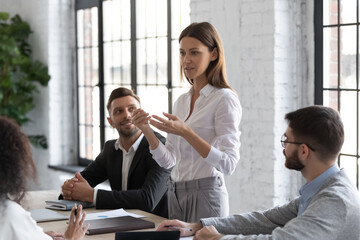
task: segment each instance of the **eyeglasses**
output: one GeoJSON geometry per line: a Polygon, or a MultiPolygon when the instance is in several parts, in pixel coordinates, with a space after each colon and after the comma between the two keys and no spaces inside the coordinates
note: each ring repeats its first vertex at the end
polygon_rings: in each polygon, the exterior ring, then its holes
{"type": "Polygon", "coordinates": [[[286,136],[284,133],[281,138],[281,144],[284,149],[288,143],[291,144],[297,144],[299,145],[304,144],[309,147],[312,151],[315,151],[315,149],[310,146],[309,145],[305,143],[297,142],[288,141],[286,136]]]}

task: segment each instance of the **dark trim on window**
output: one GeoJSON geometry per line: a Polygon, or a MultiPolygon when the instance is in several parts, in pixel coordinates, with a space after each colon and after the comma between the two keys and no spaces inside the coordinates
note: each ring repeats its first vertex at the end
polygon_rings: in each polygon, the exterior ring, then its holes
{"type": "Polygon", "coordinates": [[[99,92],[100,106],[99,104],[100,110],[100,146],[102,150],[105,144],[105,112],[104,105],[105,107],[104,88],[104,52],[103,31],[103,5],[101,0],[99,1],[98,14],[98,42],[99,70],[99,92]]]}
{"type": "Polygon", "coordinates": [[[168,93],[168,112],[171,113],[172,113],[172,32],[171,9],[171,0],[167,0],[167,15],[168,21],[167,25],[168,31],[167,42],[168,60],[167,69],[168,67],[167,75],[168,79],[167,83],[168,93]]]}
{"type": "Polygon", "coordinates": [[[137,40],[136,27],[136,0],[131,0],[131,7],[130,5],[131,11],[131,59],[131,87],[133,91],[137,94],[137,50],[136,43],[137,45],[136,38],[137,40]]]}
{"type": "Polygon", "coordinates": [[[323,4],[322,0],[317,0],[315,1],[314,2],[314,32],[315,30],[314,38],[315,48],[314,46],[315,54],[315,104],[319,105],[323,105],[323,64],[322,60],[323,46],[323,27],[322,29],[323,21],[323,4]]]}

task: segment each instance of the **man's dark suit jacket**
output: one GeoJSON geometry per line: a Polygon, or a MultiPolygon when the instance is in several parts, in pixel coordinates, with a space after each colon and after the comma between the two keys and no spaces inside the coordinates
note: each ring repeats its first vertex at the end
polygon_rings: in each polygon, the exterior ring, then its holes
{"type": "MultiPolygon", "coordinates": [[[[122,191],[122,161],[123,155],[121,149],[116,150],[114,146],[116,140],[111,140],[106,142],[103,150],[97,157],[81,174],[88,182],[92,188],[108,179],[109,181],[112,191],[102,190],[98,189],[96,203],[96,209],[113,209],[117,208],[132,209],[139,209],[159,215],[168,218],[167,203],[167,182],[172,169],[165,169],[160,167],[152,157],[147,139],[143,137],[134,156],[129,170],[127,187],[127,191],[122,191]]],[[[161,135],[155,132],[155,136],[163,143],[167,140],[161,135]]]]}

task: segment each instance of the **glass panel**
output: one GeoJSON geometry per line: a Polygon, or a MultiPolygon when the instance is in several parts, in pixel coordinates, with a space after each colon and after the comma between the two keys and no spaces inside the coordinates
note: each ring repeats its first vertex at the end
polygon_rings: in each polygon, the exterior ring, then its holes
{"type": "Polygon", "coordinates": [[[337,24],[338,22],[338,0],[323,0],[323,24],[326,25],[337,24]]]}
{"type": "Polygon", "coordinates": [[[160,36],[167,36],[167,0],[136,0],[137,20],[137,38],[153,37],[160,36]]]}
{"type": "MultiPolygon", "coordinates": [[[[179,53],[179,45],[178,40],[173,40],[172,43],[172,86],[175,87],[179,87],[184,85],[184,81],[181,81],[180,78],[180,72],[179,53]]],[[[185,85],[186,87],[186,84],[185,85]]]]}
{"type": "MultiPolygon", "coordinates": [[[[96,7],[92,7],[94,8],[91,8],[91,21],[90,25],[85,26],[90,29],[89,30],[91,33],[91,43],[89,43],[89,46],[98,46],[98,10],[96,7]]],[[[86,42],[86,38],[85,36],[85,40],[86,42]]]]}
{"type": "Polygon", "coordinates": [[[341,115],[344,126],[345,134],[345,141],[341,152],[345,154],[354,154],[354,156],[357,152],[357,127],[356,123],[357,119],[357,104],[356,106],[357,99],[356,92],[348,91],[343,91],[341,92],[340,109],[340,115],[341,115]]]}
{"type": "Polygon", "coordinates": [[[340,11],[341,9],[340,16],[340,22],[343,23],[356,23],[356,18],[357,20],[356,14],[357,0],[340,0],[340,11]]]}
{"type": "Polygon", "coordinates": [[[77,59],[78,63],[77,67],[78,79],[78,85],[82,86],[85,85],[85,68],[84,63],[85,65],[84,49],[78,49],[77,53],[78,53],[77,59]]]}
{"type": "Polygon", "coordinates": [[[85,88],[79,88],[79,121],[81,125],[85,125],[79,133],[80,145],[81,151],[86,151],[80,156],[88,158],[90,156],[90,160],[92,157],[93,151],[98,152],[100,149],[100,143],[99,138],[100,140],[99,117],[99,91],[98,87],[93,88],[91,87],[87,87],[85,88]]]}
{"type": "Polygon", "coordinates": [[[78,50],[78,52],[82,54],[79,55],[78,63],[79,71],[78,70],[79,76],[79,85],[93,86],[97,85],[99,80],[98,75],[98,48],[87,48],[82,50],[78,50]]]}
{"type": "Polygon", "coordinates": [[[337,88],[338,84],[338,41],[337,28],[324,28],[323,33],[323,42],[324,40],[323,47],[323,84],[324,88],[337,88]]]}
{"type": "MultiPolygon", "coordinates": [[[[167,0],[156,0],[156,8],[155,6],[156,11],[155,11],[157,23],[156,26],[156,35],[159,36],[163,36],[163,37],[168,35],[167,32],[168,27],[167,26],[167,21],[168,23],[167,16],[167,0]]],[[[151,23],[151,21],[148,21],[148,27],[151,23]]],[[[153,0],[147,0],[150,1],[152,3],[155,1],[153,0]]]]}
{"type": "Polygon", "coordinates": [[[157,84],[167,84],[167,67],[168,62],[167,59],[168,59],[167,54],[167,44],[167,38],[165,37],[161,37],[163,38],[157,38],[156,41],[156,48],[157,52],[156,56],[157,66],[156,70],[157,78],[157,84]]]}
{"type": "Polygon", "coordinates": [[[105,84],[114,83],[118,83],[131,84],[131,69],[130,48],[130,44],[129,40],[124,42],[110,42],[104,44],[104,72],[105,84]]]}
{"type": "Polygon", "coordinates": [[[341,52],[340,56],[341,60],[340,65],[341,66],[340,71],[341,71],[340,78],[340,83],[342,88],[349,88],[356,89],[356,26],[342,26],[341,29],[341,35],[340,33],[341,41],[341,52]]]}
{"type": "Polygon", "coordinates": [[[78,10],[77,13],[77,43],[78,47],[83,47],[84,45],[84,12],[86,10],[78,10]]]}
{"type": "Polygon", "coordinates": [[[172,0],[171,3],[171,13],[172,20],[171,18],[172,24],[172,38],[176,40],[179,36],[182,30],[187,27],[190,23],[190,14],[189,16],[190,10],[190,0],[172,0]]]}
{"type": "Polygon", "coordinates": [[[167,112],[168,110],[168,89],[164,86],[138,86],[138,97],[139,95],[141,101],[141,105],[143,109],[151,114],[155,114],[161,116],[163,116],[162,112],[167,112]]]}
{"type": "Polygon", "coordinates": [[[326,106],[330,107],[336,110],[338,110],[338,92],[336,91],[330,91],[327,90],[323,91],[323,105],[326,106]]]}
{"type": "Polygon", "coordinates": [[[94,7],[90,9],[86,9],[77,11],[78,15],[77,16],[77,35],[78,47],[84,47],[97,46],[98,44],[98,26],[97,24],[98,20],[97,7],[94,7]]]}
{"type": "Polygon", "coordinates": [[[356,186],[357,170],[357,161],[358,161],[356,157],[344,156],[341,155],[340,157],[340,161],[339,162],[340,168],[344,168],[347,174],[355,186],[356,186]]]}
{"type": "Polygon", "coordinates": [[[147,84],[151,83],[155,84],[157,81],[157,72],[156,51],[157,44],[155,39],[147,39],[145,40],[138,40],[137,43],[137,79],[139,84],[147,84]]]}
{"type": "Polygon", "coordinates": [[[130,20],[131,9],[130,8],[130,0],[115,0],[111,1],[103,1],[103,35],[104,41],[118,40],[123,39],[130,40],[131,29],[130,20]]]}

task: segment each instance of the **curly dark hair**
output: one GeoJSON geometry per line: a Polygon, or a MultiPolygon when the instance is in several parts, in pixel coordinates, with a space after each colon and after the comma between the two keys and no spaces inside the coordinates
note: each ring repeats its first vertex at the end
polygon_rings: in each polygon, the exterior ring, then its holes
{"type": "Polygon", "coordinates": [[[18,203],[22,200],[27,189],[27,183],[29,178],[36,179],[36,168],[33,161],[29,141],[26,135],[21,130],[17,123],[7,117],[0,116],[0,204],[4,203],[4,199],[10,199],[18,203]]]}

